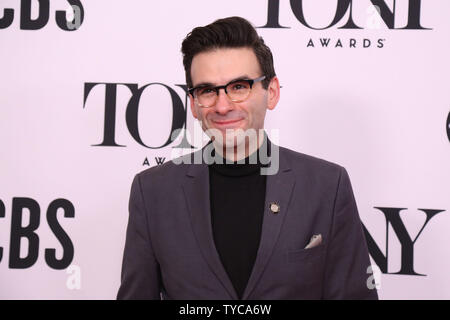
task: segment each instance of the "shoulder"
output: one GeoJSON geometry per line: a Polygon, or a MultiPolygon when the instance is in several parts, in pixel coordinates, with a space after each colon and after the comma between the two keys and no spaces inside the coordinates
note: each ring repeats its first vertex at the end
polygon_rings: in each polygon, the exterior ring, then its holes
{"type": "Polygon", "coordinates": [[[151,167],[140,172],[136,175],[136,179],[140,182],[142,188],[145,189],[155,186],[159,188],[163,188],[166,186],[173,186],[181,183],[181,179],[185,176],[187,171],[190,164],[181,163],[177,162],[177,158],[166,162],[162,164],[151,167]]]}
{"type": "Polygon", "coordinates": [[[302,153],[284,147],[280,147],[280,157],[284,157],[287,164],[292,171],[298,176],[300,176],[304,179],[306,178],[310,180],[316,181],[320,180],[321,181],[327,180],[338,181],[341,175],[347,171],[341,166],[333,162],[310,155],[302,153]]]}
{"type": "Polygon", "coordinates": [[[315,198],[324,203],[328,201],[328,203],[334,203],[340,193],[346,196],[341,199],[347,199],[353,193],[349,175],[345,168],[333,162],[284,148],[280,148],[280,158],[285,157],[286,164],[288,162],[289,172],[293,176],[300,189],[304,192],[308,194],[311,202],[315,198]]]}
{"type": "Polygon", "coordinates": [[[173,160],[169,160],[171,161],[164,162],[163,164],[154,166],[149,168],[142,171],[137,174],[140,178],[144,179],[149,177],[156,178],[161,177],[165,175],[169,175],[179,173],[185,169],[185,165],[181,164],[175,164],[173,160]]]}
{"type": "Polygon", "coordinates": [[[288,163],[295,167],[301,167],[310,169],[315,170],[319,170],[334,171],[343,169],[343,167],[333,162],[323,159],[310,155],[302,153],[284,147],[280,147],[280,156],[286,157],[288,163]]]}

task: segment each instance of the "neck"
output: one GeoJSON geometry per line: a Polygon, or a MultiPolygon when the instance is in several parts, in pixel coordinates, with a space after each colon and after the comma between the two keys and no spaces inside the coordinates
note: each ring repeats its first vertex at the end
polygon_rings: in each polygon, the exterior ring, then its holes
{"type": "Polygon", "coordinates": [[[213,142],[214,147],[216,152],[223,158],[230,161],[235,162],[246,158],[250,155],[257,151],[261,146],[264,140],[264,131],[260,129],[258,135],[255,137],[249,137],[248,140],[245,137],[242,143],[234,146],[228,147],[225,145],[220,145],[214,141],[213,142]]]}

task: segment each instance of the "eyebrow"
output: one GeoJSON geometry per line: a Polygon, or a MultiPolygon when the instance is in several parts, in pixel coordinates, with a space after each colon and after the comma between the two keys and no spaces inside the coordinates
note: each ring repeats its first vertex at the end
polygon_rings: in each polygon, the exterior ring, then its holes
{"type": "MultiPolygon", "coordinates": [[[[212,86],[216,86],[216,84],[208,82],[202,82],[197,85],[193,86],[193,88],[204,87],[212,86]]],[[[242,76],[235,78],[227,82],[226,84],[236,81],[243,80],[247,80],[251,78],[247,75],[242,75],[242,76]]]]}

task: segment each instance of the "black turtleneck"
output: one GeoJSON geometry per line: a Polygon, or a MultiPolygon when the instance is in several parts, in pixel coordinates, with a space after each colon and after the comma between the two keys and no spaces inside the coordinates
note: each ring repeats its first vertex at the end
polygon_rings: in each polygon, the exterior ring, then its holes
{"type": "Polygon", "coordinates": [[[254,264],[260,241],[263,218],[266,184],[266,175],[261,175],[260,170],[262,165],[258,155],[256,164],[249,164],[249,156],[245,160],[245,164],[232,163],[214,164],[209,165],[210,189],[210,197],[212,228],[215,244],[223,265],[239,297],[242,298],[254,264]]]}

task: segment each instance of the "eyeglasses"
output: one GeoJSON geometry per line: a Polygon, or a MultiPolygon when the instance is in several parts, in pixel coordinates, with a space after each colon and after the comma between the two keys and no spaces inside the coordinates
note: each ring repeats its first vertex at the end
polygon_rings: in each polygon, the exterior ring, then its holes
{"type": "Polygon", "coordinates": [[[219,95],[219,90],[223,88],[229,99],[233,102],[243,102],[249,97],[253,84],[264,80],[267,76],[262,76],[255,79],[244,79],[234,80],[225,85],[219,86],[202,85],[192,88],[188,89],[189,94],[191,94],[199,106],[206,108],[213,106],[216,102],[219,95]]]}

